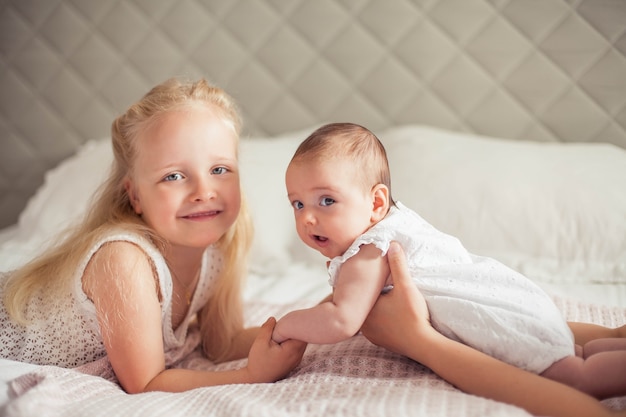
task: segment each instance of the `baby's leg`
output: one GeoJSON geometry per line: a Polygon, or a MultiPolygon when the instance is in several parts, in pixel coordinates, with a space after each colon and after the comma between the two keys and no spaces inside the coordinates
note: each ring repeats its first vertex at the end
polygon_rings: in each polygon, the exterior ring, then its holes
{"type": "Polygon", "coordinates": [[[585,359],[574,356],[567,357],[555,363],[542,373],[542,376],[568,385],[578,389],[599,399],[603,399],[618,396],[626,395],[626,350],[617,350],[613,351],[606,351],[597,353],[585,359]]]}
{"type": "MultiPolygon", "coordinates": [[[[616,351],[622,351],[626,352],[626,338],[606,338],[604,339],[600,339],[592,340],[584,345],[582,349],[582,357],[586,359],[593,355],[603,352],[616,351]]],[[[626,378],[626,375],[623,377],[626,378]]]]}
{"type": "Polygon", "coordinates": [[[610,328],[603,326],[590,323],[574,322],[567,322],[574,335],[576,344],[583,345],[592,340],[606,338],[626,338],[626,324],[616,328],[610,328]]]}

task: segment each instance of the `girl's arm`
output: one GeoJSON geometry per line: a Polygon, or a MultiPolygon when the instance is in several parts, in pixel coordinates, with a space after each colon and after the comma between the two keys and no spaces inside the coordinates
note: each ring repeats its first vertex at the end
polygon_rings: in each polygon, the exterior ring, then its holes
{"type": "Polygon", "coordinates": [[[212,372],[183,369],[170,369],[160,372],[143,391],[165,391],[180,392],[203,386],[219,385],[239,383],[252,383],[273,382],[283,378],[299,363],[307,344],[294,340],[290,340],[282,344],[278,344],[271,339],[272,332],[277,321],[272,317],[267,320],[259,330],[259,334],[252,345],[248,358],[248,365],[237,370],[212,372]]]}
{"type": "Polygon", "coordinates": [[[295,342],[279,345],[271,341],[271,334],[275,321],[270,319],[261,329],[251,348],[247,366],[237,370],[217,372],[172,369],[166,370],[165,363],[160,302],[158,286],[149,260],[140,248],[128,242],[112,242],[98,250],[88,265],[83,278],[83,288],[95,305],[99,324],[108,357],[120,383],[127,392],[134,393],[155,390],[176,392],[198,387],[233,383],[272,382],[284,376],[298,364],[304,352],[305,344],[295,342]]]}
{"type": "Polygon", "coordinates": [[[247,356],[254,341],[258,337],[261,327],[251,327],[249,328],[245,328],[240,331],[235,335],[233,343],[229,352],[227,356],[223,358],[222,362],[226,362],[241,359],[247,356]]]}
{"type": "Polygon", "coordinates": [[[292,311],[279,320],[274,330],[272,338],[279,343],[290,338],[316,344],[336,343],[352,336],[357,333],[379,295],[389,274],[388,264],[381,255],[381,251],[373,245],[363,245],[357,254],[344,263],[337,278],[332,299],[325,301],[311,308],[292,311]]]}
{"type": "Polygon", "coordinates": [[[596,399],[570,387],[509,365],[462,344],[447,338],[440,334],[430,325],[427,307],[422,295],[410,279],[403,252],[398,244],[393,243],[387,256],[395,288],[387,294],[381,296],[368,317],[362,329],[365,336],[374,343],[383,347],[411,358],[430,368],[441,377],[465,392],[518,406],[536,415],[572,417],[581,416],[595,416],[626,415],[626,412],[613,412],[605,407],[596,399]]]}

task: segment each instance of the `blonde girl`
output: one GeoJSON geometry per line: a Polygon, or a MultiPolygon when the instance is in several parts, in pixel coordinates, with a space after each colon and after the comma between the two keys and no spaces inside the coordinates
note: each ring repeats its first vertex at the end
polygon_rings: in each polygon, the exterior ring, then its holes
{"type": "Polygon", "coordinates": [[[0,308],[0,356],[30,363],[74,367],[107,357],[122,387],[130,393],[154,390],[175,391],[220,384],[274,381],[283,377],[300,361],[305,346],[299,342],[279,345],[270,341],[274,322],[272,318],[261,328],[244,328],[241,295],[242,279],[246,271],[245,261],[252,234],[250,219],[241,195],[237,154],[240,118],[233,100],[223,91],[202,80],[191,82],[168,80],[154,88],[112,123],[114,161],[110,175],[97,194],[84,219],[53,247],[19,270],[2,277],[3,304],[0,308]],[[207,372],[169,368],[173,361],[200,343],[209,358],[219,362],[248,356],[248,364],[237,371],[207,372]],[[200,332],[195,329],[194,319],[197,315],[200,332]]]}

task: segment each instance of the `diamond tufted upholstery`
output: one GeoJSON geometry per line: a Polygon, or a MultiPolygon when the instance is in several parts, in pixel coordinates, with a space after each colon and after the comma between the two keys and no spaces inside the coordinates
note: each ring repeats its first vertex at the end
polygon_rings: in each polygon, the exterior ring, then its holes
{"type": "Polygon", "coordinates": [[[0,0],[0,227],[15,222],[27,199],[41,183],[45,172],[87,140],[108,135],[110,121],[151,86],[171,76],[205,77],[225,88],[240,102],[248,135],[271,135],[334,120],[347,120],[362,123],[375,130],[399,124],[419,123],[501,137],[542,141],[587,141],[610,142],[626,147],[626,3],[622,0],[243,0],[134,0],[130,1],[38,0],[0,0]]]}

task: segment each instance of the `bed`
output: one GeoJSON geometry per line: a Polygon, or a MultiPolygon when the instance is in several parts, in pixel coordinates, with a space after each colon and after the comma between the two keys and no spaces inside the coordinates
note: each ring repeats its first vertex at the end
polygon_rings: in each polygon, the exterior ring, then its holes
{"type": "MultiPolygon", "coordinates": [[[[358,1],[292,2],[287,5],[272,1],[208,2],[178,0],[147,5],[140,1],[87,3],[65,1],[7,2],[0,10],[0,84],[7,93],[0,98],[2,190],[1,197],[0,270],[11,270],[32,257],[62,228],[84,212],[90,194],[104,176],[111,158],[107,134],[111,119],[153,84],[171,76],[205,76],[229,90],[241,105],[246,128],[241,145],[242,183],[251,207],[256,230],[245,294],[246,320],[251,325],[316,302],[329,293],[323,258],[298,241],[283,184],[285,166],[299,142],[325,121],[353,121],[371,128],[386,145],[391,165],[393,195],[440,229],[457,237],[474,253],[491,256],[522,272],[549,292],[567,319],[616,326],[626,324],[626,57],[626,3],[607,1],[486,1],[358,1]]],[[[9,416],[59,415],[68,416],[320,416],[418,416],[529,416],[522,409],[462,393],[417,363],[374,346],[360,335],[340,344],[309,346],[302,362],[286,379],[274,384],[237,385],[199,389],[180,394],[154,393],[128,396],[119,388],[106,365],[100,362],[77,370],[37,366],[0,359],[0,411],[9,416]]],[[[241,366],[242,360],[216,365],[191,351],[176,366],[221,370],[241,366]]],[[[611,408],[626,409],[626,396],[604,401],[611,408]]]]}
{"type": "MultiPolygon", "coordinates": [[[[474,252],[493,256],[528,275],[548,290],[568,319],[616,326],[626,323],[626,187],[626,150],[607,144],[554,144],[514,141],[457,133],[414,124],[379,132],[390,156],[393,194],[444,231],[458,236],[474,252]]],[[[361,336],[332,346],[310,345],[301,365],[280,383],[198,389],[185,394],[158,393],[128,396],[111,379],[106,367],[96,366],[78,371],[22,365],[5,360],[0,362],[5,382],[26,371],[26,375],[11,383],[10,415],[25,415],[45,409],[64,415],[114,415],[118,411],[128,415],[171,415],[175,410],[183,415],[334,415],[477,415],[526,415],[519,409],[463,394],[416,363],[373,346],[361,336]]],[[[251,271],[245,293],[248,323],[259,324],[270,315],[279,316],[293,308],[314,304],[329,292],[323,259],[298,241],[282,182],[286,163],[309,129],[269,138],[244,138],[241,147],[242,180],[256,224],[256,236],[251,255],[251,271]]],[[[73,156],[48,173],[44,184],[29,202],[17,225],[4,231],[0,254],[3,269],[11,269],[30,257],[61,227],[79,216],[96,184],[100,181],[112,156],[108,139],[89,141],[73,156]]],[[[215,366],[194,351],[176,365],[204,369],[220,369],[242,365],[240,361],[215,366]]],[[[626,408],[626,397],[608,401],[613,407],[626,408]]]]}

